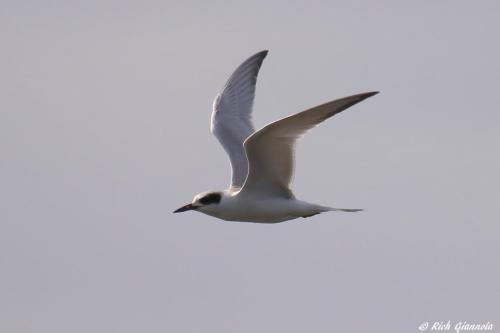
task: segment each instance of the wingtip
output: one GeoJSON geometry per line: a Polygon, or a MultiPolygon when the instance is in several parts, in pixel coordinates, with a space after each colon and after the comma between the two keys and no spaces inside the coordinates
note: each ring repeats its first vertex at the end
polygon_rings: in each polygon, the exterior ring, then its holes
{"type": "Polygon", "coordinates": [[[368,92],[363,95],[366,95],[368,97],[370,97],[380,93],[379,91],[371,91],[373,92],[368,92]]]}
{"type": "Polygon", "coordinates": [[[246,60],[246,61],[250,61],[254,60],[263,61],[266,57],[269,51],[269,50],[266,49],[255,53],[246,60]]]}
{"type": "Polygon", "coordinates": [[[263,57],[267,56],[267,55],[269,51],[268,49],[265,49],[257,53],[258,54],[262,55],[263,57]]]}
{"type": "Polygon", "coordinates": [[[359,95],[353,95],[359,98],[361,100],[363,100],[373,96],[379,93],[379,91],[370,91],[372,92],[368,92],[357,94],[359,95]]]}

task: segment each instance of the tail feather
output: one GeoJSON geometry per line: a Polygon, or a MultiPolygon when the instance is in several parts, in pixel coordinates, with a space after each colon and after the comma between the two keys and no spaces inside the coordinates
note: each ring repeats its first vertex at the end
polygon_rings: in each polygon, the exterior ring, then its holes
{"type": "Polygon", "coordinates": [[[363,209],[352,209],[336,208],[328,207],[329,209],[327,210],[331,211],[335,211],[350,212],[356,212],[363,211],[363,209]]]}
{"type": "Polygon", "coordinates": [[[306,204],[308,208],[306,211],[302,211],[300,215],[298,215],[304,218],[314,216],[321,213],[331,211],[354,212],[358,212],[364,210],[362,209],[354,209],[336,208],[311,204],[306,203],[306,204]]]}
{"type": "Polygon", "coordinates": [[[326,206],[322,206],[320,207],[324,209],[323,211],[326,212],[337,212],[335,211],[344,212],[352,213],[359,212],[360,212],[364,209],[350,208],[335,208],[326,206]]]}

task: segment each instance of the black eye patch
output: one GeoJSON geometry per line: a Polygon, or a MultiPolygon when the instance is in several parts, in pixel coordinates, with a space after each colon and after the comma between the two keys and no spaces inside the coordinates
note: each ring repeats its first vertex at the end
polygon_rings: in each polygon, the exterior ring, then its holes
{"type": "Polygon", "coordinates": [[[210,193],[199,199],[199,202],[203,204],[204,205],[206,205],[214,203],[219,203],[221,200],[221,194],[219,193],[210,193]]]}

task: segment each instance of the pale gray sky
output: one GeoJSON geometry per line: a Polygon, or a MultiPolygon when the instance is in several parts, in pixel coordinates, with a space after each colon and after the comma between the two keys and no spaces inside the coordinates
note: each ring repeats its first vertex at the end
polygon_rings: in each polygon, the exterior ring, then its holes
{"type": "Polygon", "coordinates": [[[422,321],[459,321],[500,323],[499,211],[500,185],[500,46],[500,3],[496,1],[232,1],[3,1],[0,5],[0,281],[0,331],[18,333],[161,332],[415,332],[422,321]],[[382,92],[316,128],[299,142],[295,191],[299,198],[328,205],[366,208],[359,214],[328,213],[308,219],[269,225],[224,222],[198,213],[172,214],[173,210],[203,190],[224,188],[228,184],[230,171],[226,155],[208,131],[212,100],[236,65],[262,48],[270,51],[259,76],[254,117],[257,127],[284,116],[342,96],[376,89],[382,92]]]}

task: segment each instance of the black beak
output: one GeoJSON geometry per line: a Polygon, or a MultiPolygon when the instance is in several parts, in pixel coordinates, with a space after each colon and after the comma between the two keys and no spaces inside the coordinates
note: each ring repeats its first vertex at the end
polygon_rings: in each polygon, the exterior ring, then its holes
{"type": "Polygon", "coordinates": [[[181,207],[173,212],[173,213],[177,213],[184,212],[190,210],[194,210],[198,208],[191,203],[186,205],[182,207],[181,207]]]}

